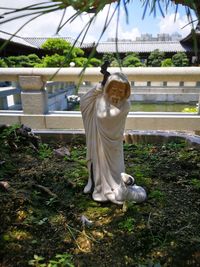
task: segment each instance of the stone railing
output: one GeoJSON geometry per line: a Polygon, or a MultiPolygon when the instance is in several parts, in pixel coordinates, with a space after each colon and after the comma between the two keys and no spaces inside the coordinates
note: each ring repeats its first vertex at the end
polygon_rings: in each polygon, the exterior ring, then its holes
{"type": "MultiPolygon", "coordinates": [[[[47,81],[70,82],[76,83],[78,84],[81,80],[96,83],[102,80],[102,76],[100,73],[100,68],[89,68],[82,74],[82,68],[64,68],[60,69],[52,68],[39,69],[35,68],[17,68],[13,69],[9,68],[0,68],[0,81],[10,81],[19,83],[21,88],[21,95],[22,111],[12,111],[0,110],[0,124],[7,124],[22,123],[28,125],[34,129],[69,129],[83,129],[82,119],[80,112],[58,112],[49,111],[47,96],[48,92],[45,90],[47,81]]],[[[171,113],[158,113],[130,112],[127,119],[126,125],[126,129],[135,130],[171,130],[200,131],[200,110],[197,114],[171,113]]],[[[163,82],[199,83],[200,77],[200,68],[196,67],[188,67],[186,68],[123,68],[122,70],[128,77],[130,82],[133,84],[140,82],[146,82],[150,83],[157,82],[163,82]]],[[[111,68],[108,70],[112,73],[120,70],[117,68],[111,68]]],[[[199,87],[197,87],[192,91],[198,94],[200,93],[199,87]]],[[[185,91],[181,93],[187,93],[187,88],[185,91]]]]}

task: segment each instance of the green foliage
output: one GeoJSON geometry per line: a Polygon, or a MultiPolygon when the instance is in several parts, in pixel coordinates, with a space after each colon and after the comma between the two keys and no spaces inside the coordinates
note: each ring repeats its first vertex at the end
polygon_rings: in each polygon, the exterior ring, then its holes
{"type": "Polygon", "coordinates": [[[172,67],[173,65],[172,59],[170,58],[166,58],[166,59],[162,61],[161,66],[162,67],[172,67]]]}
{"type": "Polygon", "coordinates": [[[165,194],[159,190],[155,190],[151,192],[150,191],[149,198],[153,198],[160,201],[164,200],[165,196],[165,194]]]}
{"type": "Polygon", "coordinates": [[[101,65],[101,60],[96,58],[91,58],[89,62],[93,67],[97,67],[101,65]]]}
{"type": "Polygon", "coordinates": [[[12,56],[5,58],[6,64],[7,62],[8,67],[20,67],[25,64],[28,64],[28,60],[26,56],[12,56]]]}
{"type": "Polygon", "coordinates": [[[129,232],[132,232],[134,228],[135,220],[134,218],[127,218],[121,222],[118,223],[118,227],[122,230],[129,232]]]}
{"type": "Polygon", "coordinates": [[[12,56],[5,58],[5,61],[9,68],[10,67],[35,67],[36,65],[41,63],[41,59],[35,54],[31,54],[27,56],[23,55],[19,56],[12,56]]]}
{"type": "Polygon", "coordinates": [[[139,53],[133,52],[127,52],[125,55],[125,57],[130,56],[130,55],[136,57],[140,59],[139,53]]]}
{"type": "Polygon", "coordinates": [[[5,59],[0,58],[0,67],[2,68],[3,67],[7,67],[7,65],[5,61],[3,60],[5,59]]]}
{"type": "Polygon", "coordinates": [[[44,267],[47,265],[44,263],[40,263],[44,261],[44,257],[38,256],[39,255],[34,255],[34,259],[29,261],[28,264],[31,266],[40,267],[44,267]]]}
{"type": "Polygon", "coordinates": [[[0,140],[1,140],[0,144],[0,148],[1,152],[5,150],[10,149],[9,142],[12,138],[12,141],[15,141],[16,143],[20,141],[20,137],[16,135],[16,129],[20,127],[20,125],[18,124],[14,124],[2,130],[2,132],[0,132],[0,140]]]}
{"type": "Polygon", "coordinates": [[[65,40],[60,38],[51,38],[47,39],[42,45],[41,48],[46,50],[52,53],[62,55],[66,53],[71,49],[71,44],[65,40]]]}
{"type": "MultiPolygon", "coordinates": [[[[73,63],[74,62],[76,67],[82,67],[86,64],[88,59],[84,57],[76,57],[78,58],[73,59],[73,63]]],[[[90,63],[89,66],[91,66],[90,63]]]]}
{"type": "Polygon", "coordinates": [[[89,67],[95,66],[96,67],[101,65],[101,60],[95,58],[91,58],[88,63],[88,59],[84,56],[84,51],[81,49],[76,47],[72,47],[72,45],[68,42],[62,39],[56,38],[49,38],[42,46],[42,48],[48,50],[48,52],[54,55],[48,55],[43,58],[43,60],[42,64],[38,65],[38,67],[69,67],[70,62],[74,62],[76,67],[83,67],[87,64],[88,68],[89,67]]]}
{"type": "Polygon", "coordinates": [[[69,66],[69,62],[66,58],[65,56],[57,54],[55,54],[51,56],[48,55],[43,58],[42,65],[39,66],[43,67],[67,67],[69,66]]]}
{"type": "Polygon", "coordinates": [[[55,0],[51,0],[54,2],[61,2],[61,9],[65,7],[71,6],[76,10],[80,10],[82,12],[88,11],[94,8],[94,7],[98,7],[99,10],[103,9],[105,5],[110,3],[114,1],[110,0],[103,0],[99,1],[95,0],[86,1],[78,0],[61,0],[63,1],[55,0]]]}
{"type": "Polygon", "coordinates": [[[121,60],[119,60],[115,58],[111,63],[110,66],[113,67],[120,67],[121,63],[121,60]]]}
{"type": "Polygon", "coordinates": [[[172,61],[174,65],[174,66],[178,67],[182,67],[189,66],[189,61],[186,54],[183,52],[180,52],[176,53],[176,54],[172,56],[172,61]]]}
{"type": "Polygon", "coordinates": [[[152,261],[148,261],[150,262],[144,264],[140,264],[136,267],[162,267],[160,263],[159,262],[155,263],[152,262],[152,261]]]}
{"type": "Polygon", "coordinates": [[[72,262],[72,256],[69,254],[66,253],[62,254],[58,254],[54,257],[57,259],[51,260],[49,262],[48,267],[74,267],[74,264],[72,262]]]}
{"type": "Polygon", "coordinates": [[[76,57],[85,55],[84,54],[84,51],[81,49],[76,47],[72,47],[72,45],[68,42],[65,40],[61,38],[48,38],[44,44],[43,42],[42,48],[48,51],[52,54],[64,55],[69,57],[69,54],[71,60],[76,57]]]}
{"type": "Polygon", "coordinates": [[[198,179],[192,179],[190,183],[195,189],[200,190],[200,180],[198,179]]]}
{"type": "Polygon", "coordinates": [[[30,67],[34,67],[38,64],[40,64],[42,60],[35,54],[30,54],[27,56],[29,60],[30,67]]]}
{"type": "MultiPolygon", "coordinates": [[[[81,57],[84,56],[84,51],[80,48],[74,47],[71,52],[71,56],[73,61],[73,58],[77,57],[81,57]]],[[[65,50],[65,55],[66,53],[67,52],[68,54],[68,51],[66,51],[65,50]]]]}
{"type": "Polygon", "coordinates": [[[161,52],[157,49],[152,52],[150,54],[148,58],[148,66],[156,67],[160,67],[165,55],[165,53],[163,52],[161,52]]]}
{"type": "MultiPolygon", "coordinates": [[[[47,217],[43,217],[42,219],[42,214],[38,213],[32,214],[31,212],[24,221],[23,224],[27,224],[36,225],[40,226],[46,224],[48,222],[48,218],[47,217]]],[[[32,198],[35,200],[36,202],[36,200],[39,201],[39,199],[40,193],[36,191],[33,191],[33,195],[34,195],[36,196],[32,198]]]]}
{"type": "Polygon", "coordinates": [[[143,62],[142,64],[139,58],[133,53],[128,55],[123,59],[122,65],[125,67],[139,67],[144,66],[143,62]]]}
{"type": "Polygon", "coordinates": [[[105,53],[104,55],[103,53],[102,62],[109,61],[110,63],[115,60],[115,57],[113,53],[105,53]]]}
{"type": "Polygon", "coordinates": [[[88,59],[84,57],[76,57],[78,58],[74,58],[73,61],[75,63],[75,67],[84,67],[87,63],[87,67],[97,67],[101,65],[101,60],[100,60],[96,58],[91,58],[88,62],[88,59]]]}
{"type": "Polygon", "coordinates": [[[50,261],[46,264],[47,263],[43,263],[45,259],[46,258],[36,255],[34,255],[34,259],[29,261],[28,263],[30,266],[39,267],[74,267],[74,264],[72,262],[72,257],[71,255],[67,253],[62,253],[64,254],[57,254],[53,260],[48,260],[50,261]]]}
{"type": "Polygon", "coordinates": [[[181,111],[183,112],[190,113],[197,113],[198,111],[198,107],[193,107],[189,108],[185,108],[181,111]]]}
{"type": "MultiPolygon", "coordinates": [[[[86,155],[86,147],[78,143],[69,145],[70,154],[64,158],[54,157],[42,161],[38,159],[37,154],[29,154],[23,149],[10,153],[11,160],[17,165],[13,174],[2,179],[9,182],[10,188],[7,192],[0,188],[1,227],[2,235],[0,242],[1,252],[9,266],[28,266],[28,259],[30,266],[45,267],[73,266],[73,262],[77,266],[105,266],[109,257],[109,266],[116,266],[116,261],[121,266],[137,266],[152,267],[164,266],[168,266],[168,259],[171,259],[170,266],[184,266],[185,260],[194,260],[193,253],[198,251],[199,237],[199,218],[197,201],[199,192],[199,150],[195,147],[189,147],[183,141],[158,144],[156,139],[156,144],[124,144],[125,160],[127,172],[134,175],[137,184],[146,185],[142,180],[149,176],[148,197],[146,202],[140,204],[128,203],[128,208],[125,212],[121,206],[94,202],[91,197],[82,193],[88,178],[86,155]],[[81,214],[94,222],[93,226],[84,229],[80,219],[81,214]],[[53,197],[46,192],[39,189],[36,185],[44,186],[54,193],[58,197],[53,197]],[[188,258],[182,258],[185,254],[185,246],[188,252],[188,258]],[[195,238],[189,233],[197,233],[195,238]],[[63,252],[70,253],[69,257],[63,252]],[[84,254],[85,246],[88,250],[84,254]],[[96,247],[94,251],[89,249],[96,247]]],[[[64,145],[54,140],[49,145],[52,149],[64,145]]]]}
{"type": "Polygon", "coordinates": [[[39,153],[38,151],[39,155],[39,158],[43,160],[43,159],[52,157],[53,153],[51,149],[48,145],[49,144],[42,143],[44,144],[39,144],[39,153]]]}

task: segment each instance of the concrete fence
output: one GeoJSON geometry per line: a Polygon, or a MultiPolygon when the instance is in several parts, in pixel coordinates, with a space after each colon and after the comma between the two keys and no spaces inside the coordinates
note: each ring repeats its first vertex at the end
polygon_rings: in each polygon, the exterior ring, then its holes
{"type": "MultiPolygon", "coordinates": [[[[48,103],[48,91],[45,84],[50,81],[74,83],[78,84],[81,81],[96,83],[102,80],[102,76],[100,73],[100,68],[88,68],[83,74],[81,68],[64,68],[60,69],[54,68],[0,68],[0,81],[9,81],[19,83],[21,90],[21,98],[22,111],[0,110],[0,124],[7,124],[22,123],[27,125],[34,129],[40,130],[44,129],[65,130],[71,130],[84,129],[80,112],[50,111],[48,103]]],[[[183,84],[189,84],[193,83],[198,86],[200,79],[200,68],[196,67],[174,68],[122,68],[121,70],[117,68],[111,68],[108,70],[112,73],[119,71],[123,71],[128,77],[133,86],[137,91],[137,83],[147,83],[147,85],[155,83],[178,83],[182,85],[175,89],[184,94],[200,94],[200,90],[199,86],[192,87],[188,86],[183,88],[183,84]]],[[[130,112],[127,119],[126,126],[126,130],[170,130],[193,131],[200,131],[200,111],[198,110],[197,114],[175,113],[130,112]]],[[[163,94],[158,89],[151,87],[151,91],[147,90],[143,93],[153,94],[155,89],[157,94],[163,94]]],[[[2,104],[0,108],[4,105],[2,104]]]]}

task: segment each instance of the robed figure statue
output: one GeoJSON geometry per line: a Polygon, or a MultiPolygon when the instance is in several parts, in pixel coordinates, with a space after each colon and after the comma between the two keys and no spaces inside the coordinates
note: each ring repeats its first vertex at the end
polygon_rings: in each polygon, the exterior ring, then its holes
{"type": "Polygon", "coordinates": [[[87,164],[89,172],[88,182],[84,189],[84,193],[91,193],[94,200],[101,202],[110,201],[117,204],[122,204],[126,200],[133,200],[140,203],[146,199],[146,193],[144,189],[135,185],[133,177],[125,173],[123,146],[123,135],[125,127],[126,118],[129,111],[130,105],[128,99],[130,95],[130,84],[126,76],[123,73],[119,72],[107,76],[103,83],[99,84],[94,88],[88,91],[81,99],[80,105],[85,131],[86,135],[87,153],[87,164]]]}

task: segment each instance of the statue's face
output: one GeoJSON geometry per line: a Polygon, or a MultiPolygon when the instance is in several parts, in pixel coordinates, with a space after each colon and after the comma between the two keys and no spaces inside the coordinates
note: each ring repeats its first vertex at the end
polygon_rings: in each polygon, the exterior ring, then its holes
{"type": "Polygon", "coordinates": [[[120,103],[121,101],[125,99],[126,95],[126,84],[120,82],[114,81],[112,81],[109,86],[107,90],[107,94],[108,100],[111,104],[116,105],[120,103]]]}

